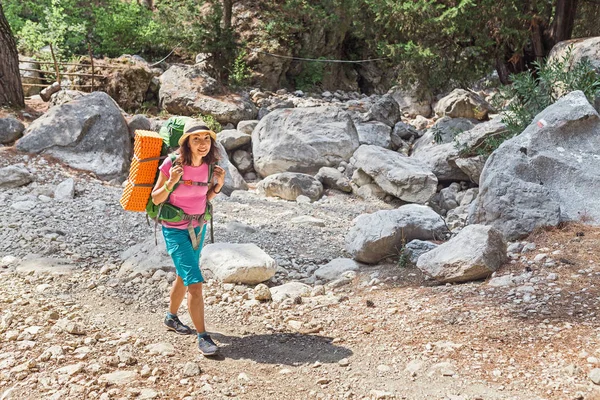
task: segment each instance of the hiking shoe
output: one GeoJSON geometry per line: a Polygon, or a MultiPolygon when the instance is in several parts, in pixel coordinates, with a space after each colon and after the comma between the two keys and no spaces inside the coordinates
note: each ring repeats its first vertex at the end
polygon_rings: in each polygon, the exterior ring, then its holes
{"type": "Polygon", "coordinates": [[[192,329],[181,322],[177,316],[171,316],[173,317],[166,316],[164,322],[165,326],[170,330],[174,331],[179,334],[184,335],[189,335],[193,333],[192,329]]]}
{"type": "Polygon", "coordinates": [[[219,350],[219,348],[215,343],[210,336],[207,335],[202,337],[198,337],[198,347],[200,352],[205,356],[211,356],[217,354],[219,350]]]}

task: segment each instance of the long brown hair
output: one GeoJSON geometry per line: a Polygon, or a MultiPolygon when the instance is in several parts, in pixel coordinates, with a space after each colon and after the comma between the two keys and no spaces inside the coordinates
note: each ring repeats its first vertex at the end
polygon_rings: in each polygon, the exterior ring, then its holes
{"type": "MultiPolygon", "coordinates": [[[[189,138],[192,136],[188,136],[181,145],[179,149],[179,156],[178,160],[184,165],[190,166],[192,163],[192,153],[189,144],[189,138]]],[[[220,159],[220,155],[216,143],[212,137],[210,137],[211,142],[211,146],[209,151],[207,155],[203,157],[203,162],[209,165],[218,162],[220,159]]]]}

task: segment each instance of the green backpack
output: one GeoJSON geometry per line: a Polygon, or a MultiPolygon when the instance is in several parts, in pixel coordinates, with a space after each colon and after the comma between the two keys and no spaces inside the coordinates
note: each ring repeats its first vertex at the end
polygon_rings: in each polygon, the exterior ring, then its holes
{"type": "Polygon", "coordinates": [[[186,122],[190,119],[190,117],[180,116],[175,116],[168,119],[162,126],[159,131],[159,135],[163,138],[163,146],[161,152],[161,156],[165,156],[179,147],[178,141],[183,134],[184,127],[186,122]]]}

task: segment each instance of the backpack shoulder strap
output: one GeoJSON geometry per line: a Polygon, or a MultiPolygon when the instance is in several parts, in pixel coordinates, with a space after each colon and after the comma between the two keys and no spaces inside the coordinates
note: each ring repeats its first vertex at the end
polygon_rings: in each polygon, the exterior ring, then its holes
{"type": "Polygon", "coordinates": [[[208,182],[209,184],[212,183],[213,174],[214,170],[214,163],[210,163],[212,164],[209,164],[209,171],[208,182]]]}

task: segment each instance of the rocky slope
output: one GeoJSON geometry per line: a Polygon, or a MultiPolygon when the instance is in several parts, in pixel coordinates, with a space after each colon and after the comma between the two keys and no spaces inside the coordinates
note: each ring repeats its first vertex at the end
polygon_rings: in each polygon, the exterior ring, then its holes
{"type": "MultiPolygon", "coordinates": [[[[416,268],[389,263],[363,268],[333,284],[319,285],[312,272],[330,260],[344,255],[344,237],[357,214],[393,207],[332,191],[315,203],[305,204],[265,198],[250,192],[216,200],[215,239],[220,242],[255,243],[278,261],[280,268],[268,286],[300,280],[311,285],[311,294],[277,303],[255,301],[253,287],[209,281],[205,289],[207,322],[216,339],[223,347],[220,359],[202,359],[192,338],[171,334],[161,326],[173,273],[165,271],[124,276],[120,271],[121,253],[136,243],[152,239],[153,227],[147,225],[143,215],[121,211],[118,201],[121,189],[41,157],[31,158],[3,149],[0,166],[24,165],[32,172],[34,183],[15,189],[0,189],[0,319],[0,399],[238,398],[243,399],[351,398],[364,399],[596,399],[599,395],[598,290],[600,230],[572,225],[537,234],[526,242],[509,245],[510,261],[490,281],[456,285],[434,286],[416,268]]],[[[184,306],[181,319],[190,322],[184,306]]]]}

